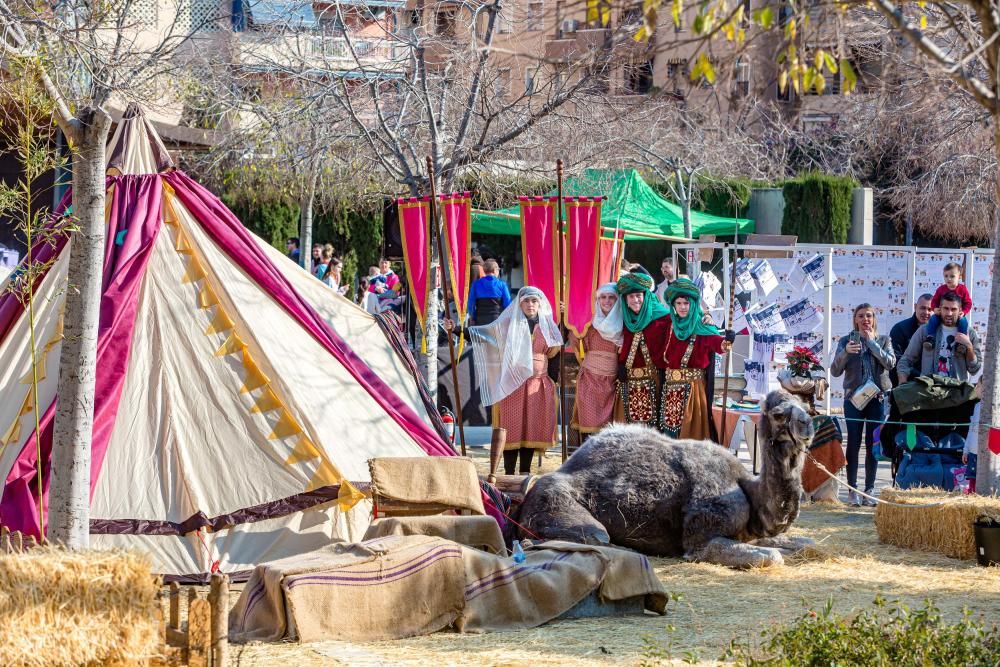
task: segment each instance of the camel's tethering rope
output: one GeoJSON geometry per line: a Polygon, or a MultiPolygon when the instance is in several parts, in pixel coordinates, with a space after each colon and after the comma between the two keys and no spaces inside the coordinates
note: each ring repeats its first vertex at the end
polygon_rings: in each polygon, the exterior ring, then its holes
{"type": "Polygon", "coordinates": [[[838,484],[845,487],[861,496],[869,499],[875,502],[897,507],[914,508],[927,508],[944,506],[959,499],[958,497],[944,501],[940,501],[932,503],[912,504],[898,503],[881,499],[868,494],[854,487],[839,479],[836,475],[832,473],[810,453],[807,453],[808,458],[824,473],[838,484]]]}

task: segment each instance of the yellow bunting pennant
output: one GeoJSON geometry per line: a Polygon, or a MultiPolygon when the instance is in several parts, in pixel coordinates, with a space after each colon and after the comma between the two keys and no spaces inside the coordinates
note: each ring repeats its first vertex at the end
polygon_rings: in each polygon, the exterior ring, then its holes
{"type": "Polygon", "coordinates": [[[218,298],[212,289],[208,284],[205,284],[199,293],[198,298],[198,304],[201,309],[206,309],[215,305],[219,304],[218,298]]]}
{"type": "Polygon", "coordinates": [[[0,435],[0,445],[5,447],[10,444],[19,441],[20,437],[21,419],[21,415],[15,418],[13,423],[3,435],[0,435]]]}
{"type": "Polygon", "coordinates": [[[287,410],[283,410],[281,416],[268,437],[269,440],[278,439],[284,439],[302,432],[302,428],[287,410]]]}
{"type": "Polygon", "coordinates": [[[182,283],[194,283],[203,279],[206,275],[204,270],[199,261],[196,257],[191,256],[188,263],[182,283]]]}
{"type": "MultiPolygon", "coordinates": [[[[44,353],[48,350],[42,352],[42,354],[37,357],[36,372],[37,370],[37,380],[39,383],[45,380],[47,376],[46,363],[47,355],[44,353]]],[[[24,377],[20,380],[20,384],[27,385],[32,385],[34,381],[34,376],[32,370],[30,367],[24,377]]]]}
{"type": "Polygon", "coordinates": [[[234,328],[234,324],[222,308],[221,307],[216,310],[213,316],[210,324],[204,333],[207,335],[226,332],[234,328]]]}
{"type": "Polygon", "coordinates": [[[215,356],[225,356],[230,354],[241,353],[246,348],[246,344],[242,341],[235,331],[229,335],[229,336],[219,349],[216,351],[215,356]]]}
{"type": "Polygon", "coordinates": [[[336,468],[324,457],[310,481],[306,491],[312,491],[321,487],[334,485],[340,483],[342,478],[336,468]]]}
{"type": "Polygon", "coordinates": [[[346,480],[342,480],[340,486],[338,497],[338,507],[343,512],[347,512],[360,502],[366,498],[366,495],[351,484],[346,480]]]}
{"type": "Polygon", "coordinates": [[[286,465],[290,465],[320,458],[322,454],[318,448],[304,433],[299,439],[295,447],[286,460],[286,465]]]}
{"type": "Polygon", "coordinates": [[[182,230],[178,230],[176,244],[175,248],[178,253],[185,254],[193,254],[193,249],[182,230]]]}
{"type": "Polygon", "coordinates": [[[26,415],[32,412],[34,408],[34,398],[33,389],[29,389],[29,390],[23,402],[18,414],[19,417],[26,415]]]}
{"type": "Polygon", "coordinates": [[[244,349],[243,354],[243,364],[246,374],[243,385],[240,390],[240,393],[247,393],[251,391],[267,385],[270,381],[253,360],[248,351],[244,349]]]}
{"type": "Polygon", "coordinates": [[[251,409],[251,413],[265,413],[283,407],[282,403],[275,393],[269,387],[257,397],[254,405],[251,409]]]}

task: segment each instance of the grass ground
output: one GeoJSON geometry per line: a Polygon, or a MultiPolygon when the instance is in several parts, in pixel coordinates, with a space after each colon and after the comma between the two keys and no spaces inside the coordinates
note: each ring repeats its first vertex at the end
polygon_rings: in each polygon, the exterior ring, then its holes
{"type": "MultiPolygon", "coordinates": [[[[881,544],[877,538],[871,509],[813,504],[805,507],[790,534],[808,536],[821,542],[816,554],[776,569],[736,571],[713,565],[688,563],[674,559],[652,559],[657,573],[668,591],[681,594],[683,599],[668,606],[668,615],[609,619],[591,619],[555,622],[532,630],[478,635],[443,633],[397,641],[362,643],[328,642],[309,644],[256,644],[231,647],[234,665],[359,665],[508,666],[641,664],[646,640],[670,645],[674,659],[694,658],[707,665],[716,661],[733,638],[756,637],[764,628],[794,619],[809,608],[820,608],[832,597],[836,610],[845,613],[869,605],[877,595],[918,607],[927,598],[933,600],[947,618],[958,619],[966,606],[989,623],[1000,619],[1000,568],[980,568],[972,561],[962,561],[935,554],[915,552],[881,544]]],[[[556,467],[551,455],[545,459],[544,470],[556,467]]]]}

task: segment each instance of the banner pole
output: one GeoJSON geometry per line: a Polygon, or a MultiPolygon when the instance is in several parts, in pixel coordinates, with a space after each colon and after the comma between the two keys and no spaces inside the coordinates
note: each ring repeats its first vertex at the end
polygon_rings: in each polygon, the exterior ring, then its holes
{"type": "MultiPolygon", "coordinates": [[[[722,412],[722,431],[719,435],[720,445],[729,446],[724,441],[727,430],[728,404],[728,391],[729,385],[732,343],[726,353],[724,365],[724,372],[722,412]]],[[[734,238],[730,284],[730,300],[726,323],[726,330],[732,328],[735,309],[736,293],[736,279],[735,266],[738,256],[738,241],[739,227],[737,222],[734,238]]],[[[728,243],[724,247],[724,257],[728,248],[728,243]]]]}
{"type": "Polygon", "coordinates": [[[561,158],[556,163],[557,179],[557,242],[559,246],[559,268],[557,298],[560,303],[558,304],[560,333],[563,339],[559,353],[559,394],[560,400],[559,413],[561,417],[561,446],[562,462],[566,461],[568,457],[568,434],[569,422],[566,411],[565,350],[566,328],[564,323],[565,315],[564,305],[565,301],[565,246],[563,228],[564,219],[562,186],[563,182],[563,162],[561,158]]]}
{"type": "MultiPolygon", "coordinates": [[[[444,272],[445,262],[435,182],[435,175],[432,157],[426,156],[426,162],[431,198],[432,235],[436,236],[439,259],[440,275],[444,300],[445,316],[450,318],[450,300],[449,283],[444,272]]],[[[451,371],[455,401],[455,411],[462,456],[466,456],[467,454],[462,413],[462,400],[458,380],[457,363],[454,343],[451,332],[447,332],[447,336],[451,366],[451,371]]],[[[437,323],[435,319],[435,334],[437,330],[437,323]]],[[[437,318],[437,312],[432,315],[437,318]]]]}

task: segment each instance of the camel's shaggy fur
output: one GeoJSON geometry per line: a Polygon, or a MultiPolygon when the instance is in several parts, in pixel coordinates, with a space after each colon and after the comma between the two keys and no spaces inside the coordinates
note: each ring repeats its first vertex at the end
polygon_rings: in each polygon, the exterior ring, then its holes
{"type": "Polygon", "coordinates": [[[558,471],[540,478],[526,496],[520,512],[522,525],[539,537],[595,544],[615,544],[657,556],[678,556],[736,567],[781,564],[785,555],[805,546],[809,542],[781,536],[798,515],[803,461],[813,435],[812,420],[797,399],[778,390],[765,398],[759,427],[764,461],[761,474],[755,478],[728,450],[706,441],[672,440],[651,429],[637,425],[611,425],[587,441],[558,471]]]}

